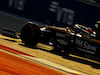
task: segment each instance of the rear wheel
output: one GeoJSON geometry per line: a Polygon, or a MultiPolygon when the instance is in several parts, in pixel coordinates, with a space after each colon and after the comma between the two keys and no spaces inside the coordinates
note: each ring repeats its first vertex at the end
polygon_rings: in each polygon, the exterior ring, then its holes
{"type": "Polygon", "coordinates": [[[24,44],[25,42],[25,45],[33,46],[37,44],[40,40],[40,28],[37,24],[32,22],[29,22],[25,24],[21,30],[21,39],[24,44]]]}

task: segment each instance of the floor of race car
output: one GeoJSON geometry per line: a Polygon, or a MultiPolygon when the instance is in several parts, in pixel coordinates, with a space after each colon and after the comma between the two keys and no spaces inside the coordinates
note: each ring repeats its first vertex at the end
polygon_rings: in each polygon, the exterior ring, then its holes
{"type": "Polygon", "coordinates": [[[73,75],[71,74],[76,75],[100,75],[100,66],[98,62],[87,59],[77,56],[70,54],[70,57],[63,58],[63,57],[50,52],[52,49],[52,47],[50,46],[39,43],[36,47],[28,47],[23,44],[20,39],[15,39],[0,35],[0,61],[1,59],[0,66],[0,75],[7,75],[12,74],[12,75],[16,74],[27,75],[32,75],[30,74],[35,75],[73,75]]]}

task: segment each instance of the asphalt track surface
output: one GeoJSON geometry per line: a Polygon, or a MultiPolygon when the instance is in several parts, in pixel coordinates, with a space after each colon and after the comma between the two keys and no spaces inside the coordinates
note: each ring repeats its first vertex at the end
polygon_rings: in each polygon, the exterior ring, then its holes
{"type": "Polygon", "coordinates": [[[1,70],[0,71],[0,75],[67,75],[69,74],[65,74],[63,73],[52,69],[44,66],[30,61],[20,58],[8,53],[1,51],[0,52],[0,69],[3,69],[1,70]]]}
{"type": "MultiPolygon", "coordinates": [[[[8,75],[25,75],[23,74],[28,75],[83,75],[86,74],[69,68],[68,68],[61,65],[48,60],[40,57],[41,54],[37,55],[29,53],[28,53],[25,51],[21,51],[21,47],[19,48],[20,45],[19,44],[20,40],[16,39],[14,39],[0,35],[0,40],[1,42],[2,40],[2,44],[0,41],[0,60],[1,60],[0,65],[1,63],[0,68],[0,74],[3,75],[1,74],[8,75]],[[16,40],[17,42],[15,42],[16,40]],[[12,41],[12,45],[11,43],[12,41]]],[[[26,47],[24,48],[22,45],[23,49],[24,49],[28,51],[28,49],[31,49],[26,47]]],[[[45,46],[45,50],[47,46],[41,44],[38,46],[45,46]]],[[[50,56],[55,55],[47,52],[45,52],[52,55],[50,56]]],[[[51,48],[49,47],[46,49],[48,50],[51,48]]],[[[41,53],[43,53],[42,55],[43,57],[44,51],[41,53]]],[[[36,54],[38,54],[37,52],[36,54]]]]}
{"type": "MultiPolygon", "coordinates": [[[[33,66],[31,66],[32,62],[33,63],[39,64],[34,66],[39,66],[41,65],[47,68],[47,70],[49,69],[48,68],[53,71],[55,71],[52,73],[56,73],[58,74],[53,74],[48,71],[51,74],[49,75],[59,75],[61,72],[61,75],[67,75],[65,74],[70,75],[100,75],[100,71],[99,67],[100,65],[94,64],[98,62],[88,60],[86,59],[83,60],[81,57],[76,58],[78,57],[70,55],[72,57],[66,58],[62,58],[61,56],[48,52],[53,49],[52,48],[52,47],[39,43],[37,46],[38,47],[28,47],[23,44],[20,39],[15,39],[7,37],[0,35],[0,59],[1,57],[2,61],[6,61],[8,62],[7,60],[9,60],[9,62],[10,63],[2,62],[0,62],[0,64],[7,64],[3,66],[10,66],[16,69],[16,66],[21,65],[18,67],[22,67],[21,68],[24,66],[25,67],[24,69],[27,70],[27,73],[31,71],[31,70],[33,66]],[[25,63],[31,62],[31,64],[30,63],[26,65],[23,65],[22,66],[22,61],[24,60],[25,63]],[[25,69],[27,67],[25,66],[30,66],[27,68],[30,68],[30,71],[29,70],[25,69]],[[18,64],[19,65],[14,65],[14,64],[18,64]],[[15,57],[16,57],[18,58],[15,59],[15,57]],[[13,59],[14,58],[14,61],[12,61],[13,59]],[[12,57],[13,54],[14,57],[12,57]],[[5,60],[6,58],[8,59],[6,60],[5,60]],[[20,63],[15,63],[18,62],[20,63]],[[91,67],[94,66],[96,67],[91,67]],[[2,59],[3,57],[4,59],[2,59]],[[22,60],[20,60],[21,58],[22,60]],[[7,54],[7,57],[6,56],[7,54]],[[16,60],[17,59],[19,60],[16,60]]],[[[1,71],[8,71],[7,72],[10,70],[4,70],[7,68],[5,67],[0,67],[1,71]]],[[[43,75],[41,74],[33,74],[36,75],[43,75]]],[[[16,71],[13,71],[17,73],[17,69],[16,71]]],[[[20,68],[18,69],[21,71],[23,70],[20,70],[20,68]]],[[[11,68],[10,69],[11,71],[11,68]]]]}

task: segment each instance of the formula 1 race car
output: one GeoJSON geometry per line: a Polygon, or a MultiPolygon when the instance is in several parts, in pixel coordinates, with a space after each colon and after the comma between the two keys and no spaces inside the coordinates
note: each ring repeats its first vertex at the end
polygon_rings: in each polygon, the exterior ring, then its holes
{"type": "Polygon", "coordinates": [[[55,52],[60,53],[67,56],[68,54],[69,56],[69,53],[75,54],[81,56],[95,60],[100,60],[100,34],[99,36],[100,32],[100,24],[99,20],[96,24],[96,26],[95,30],[92,30],[92,28],[77,24],[76,24],[73,26],[69,28],[69,27],[64,28],[62,27],[51,26],[47,26],[40,28],[38,24],[31,22],[26,23],[21,30],[21,34],[20,36],[22,41],[27,45],[31,46],[35,45],[39,42],[40,42],[50,45],[54,47],[54,51],[57,51],[55,52]]]}

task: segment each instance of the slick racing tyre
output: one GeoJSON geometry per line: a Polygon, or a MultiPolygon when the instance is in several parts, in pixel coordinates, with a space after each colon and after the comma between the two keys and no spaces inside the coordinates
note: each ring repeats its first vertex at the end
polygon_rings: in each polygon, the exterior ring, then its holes
{"type": "Polygon", "coordinates": [[[54,47],[53,51],[57,54],[63,56],[69,56],[69,54],[70,46],[67,42],[66,45],[62,45],[59,41],[56,40],[58,39],[53,39],[52,43],[51,41],[53,47],[54,47]]]}
{"type": "Polygon", "coordinates": [[[25,45],[32,46],[36,45],[40,40],[40,27],[38,26],[39,25],[33,22],[29,22],[27,23],[22,27],[21,31],[21,35],[20,36],[23,43],[25,43],[25,45]]]}

